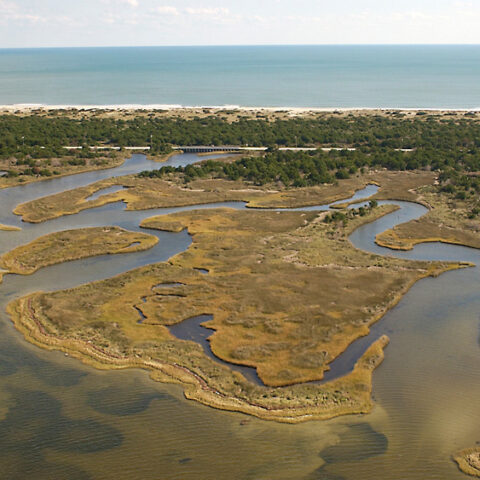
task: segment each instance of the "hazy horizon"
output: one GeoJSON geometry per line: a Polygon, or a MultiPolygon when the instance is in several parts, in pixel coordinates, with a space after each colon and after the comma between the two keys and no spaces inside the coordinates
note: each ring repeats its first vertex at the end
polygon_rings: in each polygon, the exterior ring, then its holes
{"type": "Polygon", "coordinates": [[[298,0],[294,5],[288,0],[245,0],[241,2],[230,0],[86,0],[79,2],[56,0],[0,0],[0,48],[31,48],[143,46],[276,45],[361,45],[480,44],[480,2],[465,0],[403,0],[399,6],[380,0],[338,0],[334,3],[323,0],[298,0]]]}
{"type": "Polygon", "coordinates": [[[41,50],[68,49],[106,49],[111,48],[113,49],[130,48],[192,48],[247,47],[297,47],[301,46],[306,47],[366,47],[370,46],[375,47],[397,47],[446,47],[450,46],[455,47],[480,47],[480,42],[478,43],[386,43],[358,43],[354,44],[344,43],[333,44],[323,43],[312,44],[298,43],[292,43],[284,44],[280,43],[250,44],[204,44],[166,45],[155,44],[147,45],[99,45],[77,46],[35,46],[13,47],[0,47],[0,50],[32,50],[36,49],[41,50]]]}

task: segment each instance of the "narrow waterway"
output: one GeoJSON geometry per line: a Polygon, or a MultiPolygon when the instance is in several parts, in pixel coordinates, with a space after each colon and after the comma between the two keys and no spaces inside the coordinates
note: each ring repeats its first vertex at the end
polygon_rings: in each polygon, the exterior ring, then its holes
{"type": "MultiPolygon", "coordinates": [[[[480,269],[469,268],[422,280],[373,328],[370,335],[354,343],[331,367],[331,378],[344,374],[375,338],[386,332],[391,338],[384,364],[374,373],[374,395],[378,404],[372,414],[292,426],[262,421],[234,413],[222,412],[184,400],[180,387],[152,383],[144,371],[104,372],[93,370],[59,353],[43,351],[25,342],[14,329],[5,313],[0,318],[0,468],[4,478],[140,479],[332,479],[365,480],[373,478],[406,479],[464,479],[450,460],[451,452],[480,441],[480,430],[477,420],[480,413],[480,353],[478,338],[480,269]]],[[[143,218],[177,211],[222,206],[245,208],[242,202],[131,212],[120,202],[35,225],[23,223],[11,213],[16,204],[111,177],[159,167],[141,155],[135,155],[121,167],[40,182],[0,191],[0,223],[22,226],[19,232],[0,232],[0,254],[49,232],[89,226],[116,225],[135,231],[143,218]]],[[[0,289],[0,308],[3,312],[8,301],[33,291],[65,288],[112,276],[142,265],[162,261],[188,248],[192,240],[186,232],[176,233],[149,231],[161,240],[152,250],[125,255],[105,256],[44,268],[31,276],[6,275],[0,289]]],[[[480,252],[468,248],[439,244],[422,244],[410,252],[395,252],[374,245],[375,234],[426,213],[423,206],[404,202],[386,202],[398,204],[401,209],[355,231],[350,239],[356,247],[382,255],[392,255],[408,259],[463,260],[480,264],[480,252]]],[[[192,319],[192,329],[184,322],[171,331],[178,336],[199,341],[208,354],[210,331],[200,326],[207,318],[192,319]]],[[[184,165],[201,160],[195,155],[177,155],[167,162],[172,165],[184,165]]],[[[351,198],[359,201],[375,192],[371,185],[351,198]]],[[[253,368],[243,373],[255,381],[253,368]]],[[[326,211],[325,205],[307,208],[326,211]]]]}

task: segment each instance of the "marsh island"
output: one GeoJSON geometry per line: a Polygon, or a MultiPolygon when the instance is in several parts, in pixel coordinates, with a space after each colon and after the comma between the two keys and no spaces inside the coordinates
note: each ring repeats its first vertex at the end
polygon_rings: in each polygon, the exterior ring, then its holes
{"type": "MultiPolygon", "coordinates": [[[[34,131],[35,123],[63,132],[50,155],[63,159],[62,146],[88,142],[93,147],[139,147],[151,141],[152,153],[165,158],[181,145],[253,145],[261,149],[253,153],[243,150],[216,158],[198,157],[192,162],[165,164],[119,176],[107,175],[102,179],[14,204],[14,212],[25,224],[42,226],[105,208],[113,208],[112,220],[124,214],[136,222],[137,231],[114,225],[53,231],[17,245],[0,258],[2,274],[30,274],[50,265],[114,253],[153,252],[132,269],[69,288],[32,293],[12,301],[7,308],[15,326],[29,341],[47,349],[60,350],[100,369],[146,368],[154,380],[182,385],[186,397],[220,409],[243,412],[265,419],[292,423],[372,411],[372,375],[387,353],[388,335],[370,336],[373,328],[419,280],[473,265],[460,259],[439,260],[402,258],[370,252],[352,238],[357,232],[368,231],[369,241],[393,251],[410,251],[415,245],[431,241],[479,248],[479,119],[477,115],[413,112],[307,113],[296,117],[280,111],[259,119],[258,114],[223,111],[187,113],[125,113],[61,111],[25,116],[4,115],[1,122],[34,131]],[[186,245],[160,262],[154,258],[161,233],[180,235],[186,245]],[[175,326],[195,324],[188,340],[178,335],[175,326]],[[351,359],[340,368],[335,367],[345,354],[351,359]],[[382,222],[391,223],[382,232],[375,229],[382,222]],[[205,343],[200,342],[202,328],[209,335],[205,343]],[[371,338],[371,342],[359,349],[357,343],[371,338]]],[[[34,145],[25,145],[20,153],[11,146],[2,154],[17,171],[8,175],[8,182],[41,180],[37,147],[43,139],[36,137],[34,145]]],[[[81,159],[87,149],[81,148],[74,155],[81,159]]]]}

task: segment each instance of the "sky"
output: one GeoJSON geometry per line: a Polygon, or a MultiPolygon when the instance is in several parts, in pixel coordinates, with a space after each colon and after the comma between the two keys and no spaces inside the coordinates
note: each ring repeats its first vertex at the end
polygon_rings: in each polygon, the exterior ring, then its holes
{"type": "Polygon", "coordinates": [[[327,44],[480,44],[480,0],[0,0],[0,48],[39,47],[203,45],[327,44]]]}

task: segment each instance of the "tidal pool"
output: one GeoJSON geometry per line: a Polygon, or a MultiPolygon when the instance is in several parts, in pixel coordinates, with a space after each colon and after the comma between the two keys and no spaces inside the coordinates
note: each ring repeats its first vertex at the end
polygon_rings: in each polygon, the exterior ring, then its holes
{"type": "MultiPolygon", "coordinates": [[[[365,480],[384,478],[396,480],[463,479],[449,455],[480,440],[479,416],[480,412],[480,349],[478,343],[480,300],[480,275],[478,267],[455,271],[419,281],[399,303],[371,331],[390,335],[391,340],[384,363],[373,373],[376,406],[372,414],[297,425],[281,425],[238,414],[215,410],[184,399],[181,388],[152,382],[144,371],[96,371],[61,353],[44,351],[24,341],[4,312],[8,301],[36,290],[55,290],[114,275],[140,265],[163,261],[190,246],[189,234],[148,231],[160,237],[159,245],[148,251],[124,255],[99,257],[45,268],[28,277],[7,275],[0,287],[0,421],[1,440],[0,470],[7,479],[156,479],[282,479],[365,480]]],[[[41,182],[0,191],[0,223],[22,226],[21,232],[0,232],[0,254],[49,232],[89,226],[115,225],[135,230],[143,218],[188,209],[221,206],[244,208],[243,202],[128,213],[120,202],[36,225],[23,223],[10,212],[19,203],[114,176],[159,167],[140,155],[135,155],[121,167],[41,182]]],[[[423,214],[423,206],[392,201],[402,209],[354,232],[350,240],[359,248],[377,253],[415,259],[463,260],[480,263],[480,252],[471,249],[440,244],[421,244],[410,252],[395,252],[374,245],[374,235],[394,225],[423,214]]],[[[167,162],[172,165],[192,163],[202,159],[194,155],[177,155],[167,162]]],[[[339,360],[352,363],[363,347],[355,344],[339,360]]],[[[355,200],[374,192],[367,191],[355,196],[355,200]]]]}

